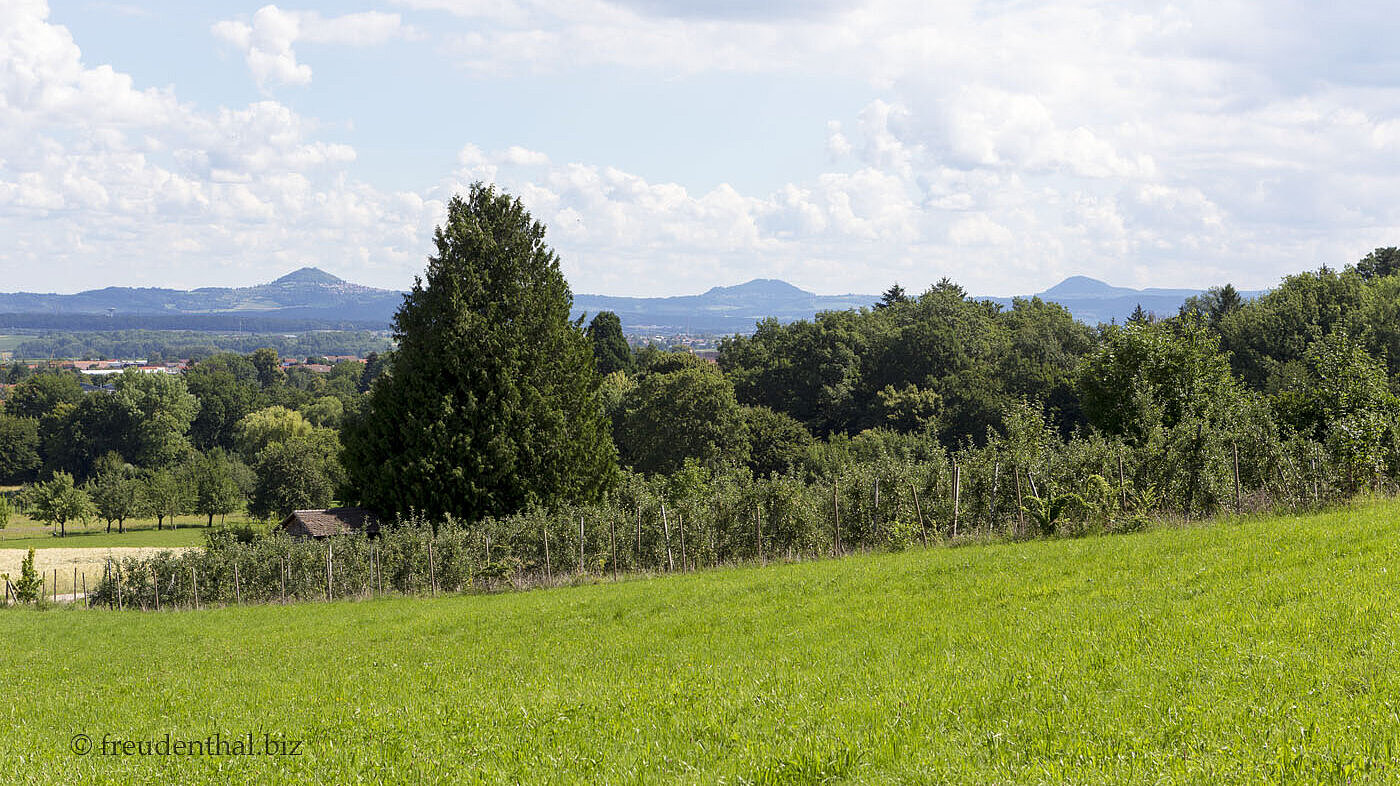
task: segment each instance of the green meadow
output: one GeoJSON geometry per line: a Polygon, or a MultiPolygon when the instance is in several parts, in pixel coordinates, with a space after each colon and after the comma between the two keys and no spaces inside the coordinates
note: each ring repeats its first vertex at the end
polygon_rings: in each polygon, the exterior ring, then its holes
{"type": "Polygon", "coordinates": [[[496,595],[393,599],[153,613],[66,609],[0,612],[0,669],[10,696],[0,736],[0,781],[22,783],[110,782],[523,783],[1384,783],[1400,779],[1400,663],[1397,582],[1400,578],[1400,504],[1382,501],[1326,514],[1252,519],[1118,536],[943,548],[496,595]],[[230,752],[253,739],[252,754],[141,755],[135,741],[209,741],[217,732],[230,752]]]}

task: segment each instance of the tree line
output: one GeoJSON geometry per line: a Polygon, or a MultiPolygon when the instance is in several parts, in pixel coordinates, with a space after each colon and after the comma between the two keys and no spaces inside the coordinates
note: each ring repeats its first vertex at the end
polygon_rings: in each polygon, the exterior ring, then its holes
{"type": "Polygon", "coordinates": [[[293,366],[284,370],[276,351],[265,347],[246,355],[219,353],[196,362],[182,375],[142,373],[132,368],[110,378],[110,389],[84,393],[79,374],[70,370],[31,374],[8,390],[0,415],[0,484],[27,484],[14,501],[31,517],[54,526],[55,534],[66,534],[68,523],[99,518],[122,533],[127,518],[155,518],[159,528],[179,515],[196,514],[208,521],[246,510],[256,517],[269,517],[294,508],[324,507],[336,499],[344,483],[338,431],[347,414],[356,411],[375,375],[384,371],[384,357],[373,353],[365,363],[345,361],[323,375],[293,366]]]}

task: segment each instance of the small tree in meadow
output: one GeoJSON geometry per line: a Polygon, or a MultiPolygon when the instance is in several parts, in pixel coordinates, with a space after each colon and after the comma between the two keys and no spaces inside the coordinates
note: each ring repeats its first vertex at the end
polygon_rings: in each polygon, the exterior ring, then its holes
{"type": "Polygon", "coordinates": [[[60,528],[56,535],[66,537],[66,524],[70,521],[86,521],[93,513],[93,505],[87,494],[75,484],[73,476],[65,472],[56,472],[49,481],[28,486],[24,492],[24,505],[31,518],[42,523],[60,528]]]}
{"type": "Polygon", "coordinates": [[[171,470],[159,470],[146,474],[142,480],[143,486],[140,496],[141,511],[142,515],[156,517],[158,530],[162,529],[167,517],[174,527],[174,516],[188,512],[191,502],[188,488],[171,470]]]}
{"type": "Polygon", "coordinates": [[[35,549],[29,548],[21,566],[21,575],[15,586],[17,598],[20,602],[34,603],[38,600],[41,581],[37,574],[35,566],[35,549]]]}
{"type": "Polygon", "coordinates": [[[217,515],[222,517],[237,510],[244,497],[237,478],[234,464],[224,451],[215,448],[194,461],[190,470],[194,500],[193,509],[195,513],[207,516],[209,526],[213,526],[213,519],[217,515]]]}
{"type": "Polygon", "coordinates": [[[98,474],[85,486],[99,516],[106,521],[108,534],[114,521],[118,524],[118,533],[124,533],[124,522],[126,518],[138,515],[141,511],[141,496],[143,489],[133,467],[121,460],[120,456],[111,453],[98,461],[98,474]]]}

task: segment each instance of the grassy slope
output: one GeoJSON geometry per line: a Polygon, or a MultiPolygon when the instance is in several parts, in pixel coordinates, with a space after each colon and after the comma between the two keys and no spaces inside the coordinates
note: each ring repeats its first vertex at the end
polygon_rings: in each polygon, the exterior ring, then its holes
{"type": "Polygon", "coordinates": [[[1395,591],[1400,565],[1400,504],[1314,517],[1275,519],[1119,537],[936,550],[508,595],[229,609],[181,613],[13,611],[0,614],[0,669],[12,699],[0,737],[0,781],[288,781],[813,782],[832,776],[863,782],[1179,783],[1358,780],[1380,782],[1400,776],[1400,678],[1395,591]],[[169,732],[186,737],[270,732],[307,741],[301,758],[113,758],[70,754],[71,734],[153,737],[169,732]]]}

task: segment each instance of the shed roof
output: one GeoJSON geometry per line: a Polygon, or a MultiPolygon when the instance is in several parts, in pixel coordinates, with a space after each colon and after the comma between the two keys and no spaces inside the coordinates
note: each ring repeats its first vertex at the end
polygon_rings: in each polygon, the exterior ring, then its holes
{"type": "Polygon", "coordinates": [[[375,514],[365,509],[356,507],[341,507],[321,510],[295,510],[280,523],[283,529],[296,534],[304,533],[313,537],[322,537],[360,532],[368,534],[378,533],[379,521],[375,514]]]}

